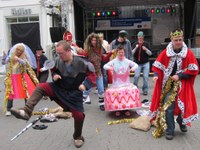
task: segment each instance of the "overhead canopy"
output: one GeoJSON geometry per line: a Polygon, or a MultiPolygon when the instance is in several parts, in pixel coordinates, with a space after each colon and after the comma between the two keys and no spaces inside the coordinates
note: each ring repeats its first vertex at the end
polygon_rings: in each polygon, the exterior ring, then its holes
{"type": "Polygon", "coordinates": [[[183,1],[186,1],[184,0],[75,0],[77,3],[85,9],[90,9],[106,7],[115,7],[126,6],[130,6],[137,5],[135,6],[148,5],[157,5],[178,4],[183,1]]]}

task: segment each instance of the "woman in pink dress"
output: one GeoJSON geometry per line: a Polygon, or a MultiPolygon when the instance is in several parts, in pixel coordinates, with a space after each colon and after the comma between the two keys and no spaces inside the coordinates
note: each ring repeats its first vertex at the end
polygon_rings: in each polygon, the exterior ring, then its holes
{"type": "Polygon", "coordinates": [[[10,115],[10,110],[13,105],[13,100],[16,99],[25,99],[25,100],[31,95],[35,88],[38,83],[35,73],[32,68],[33,66],[33,69],[36,65],[36,61],[34,60],[34,56],[31,50],[26,50],[27,46],[22,43],[18,43],[20,44],[16,44],[10,51],[9,54],[6,59],[7,67],[7,69],[5,81],[5,87],[4,106],[4,110],[5,110],[7,105],[6,117],[10,115]]]}
{"type": "Polygon", "coordinates": [[[126,58],[125,57],[124,47],[120,45],[120,46],[117,47],[117,57],[103,66],[105,70],[110,70],[113,72],[112,83],[111,87],[106,90],[105,95],[105,110],[108,111],[116,111],[115,114],[116,116],[120,116],[122,111],[122,109],[126,116],[130,116],[131,114],[129,110],[134,108],[141,107],[140,97],[140,93],[138,88],[130,82],[130,71],[135,71],[138,66],[136,63],[126,58]]]}

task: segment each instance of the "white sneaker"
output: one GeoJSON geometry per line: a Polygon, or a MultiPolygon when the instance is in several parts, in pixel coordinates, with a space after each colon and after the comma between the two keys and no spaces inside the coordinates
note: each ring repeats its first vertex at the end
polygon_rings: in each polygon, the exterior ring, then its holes
{"type": "Polygon", "coordinates": [[[145,108],[150,108],[151,102],[144,102],[146,103],[142,103],[142,107],[145,108]]]}
{"type": "Polygon", "coordinates": [[[94,91],[94,94],[98,94],[98,92],[97,87],[94,91]]]}
{"type": "Polygon", "coordinates": [[[88,96],[83,98],[83,104],[91,104],[91,101],[89,95],[88,96]]]}
{"type": "Polygon", "coordinates": [[[7,116],[11,116],[11,112],[10,111],[6,111],[5,115],[7,116]]]}

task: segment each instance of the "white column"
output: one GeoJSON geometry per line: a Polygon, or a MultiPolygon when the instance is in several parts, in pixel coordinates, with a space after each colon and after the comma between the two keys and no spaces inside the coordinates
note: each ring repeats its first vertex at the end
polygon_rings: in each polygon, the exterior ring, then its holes
{"type": "Polygon", "coordinates": [[[0,55],[2,55],[2,49],[6,48],[5,47],[4,42],[5,44],[4,39],[4,35],[7,35],[3,32],[5,31],[4,26],[4,21],[3,10],[0,10],[0,22],[1,26],[0,27],[0,55]]]}
{"type": "Polygon", "coordinates": [[[47,16],[46,10],[43,6],[41,12],[42,12],[41,17],[42,24],[41,29],[40,31],[42,35],[41,34],[42,38],[41,38],[42,40],[42,44],[47,45],[52,44],[50,34],[50,28],[52,23],[51,18],[48,14],[47,16]]]}
{"type": "MultiPolygon", "coordinates": [[[[6,28],[6,21],[4,16],[2,15],[4,15],[3,10],[0,10],[0,59],[1,57],[2,59],[3,54],[3,50],[7,52],[9,48],[8,47],[8,40],[5,39],[8,39],[7,34],[8,36],[6,28]]],[[[4,73],[6,71],[5,69],[5,65],[2,65],[1,63],[1,59],[0,60],[0,73],[4,73]]]]}
{"type": "Polygon", "coordinates": [[[50,28],[52,25],[51,21],[52,23],[52,21],[50,16],[48,15],[47,14],[45,7],[43,7],[39,6],[41,7],[40,11],[41,9],[40,18],[40,33],[41,44],[45,52],[45,54],[50,60],[52,55],[51,53],[51,49],[50,48],[52,44],[50,33],[50,28]]]}
{"type": "Polygon", "coordinates": [[[68,21],[67,19],[68,27],[68,31],[70,31],[72,33],[74,42],[75,42],[75,38],[76,40],[75,35],[75,24],[74,19],[75,21],[74,13],[74,9],[73,0],[68,0],[68,21]]]}

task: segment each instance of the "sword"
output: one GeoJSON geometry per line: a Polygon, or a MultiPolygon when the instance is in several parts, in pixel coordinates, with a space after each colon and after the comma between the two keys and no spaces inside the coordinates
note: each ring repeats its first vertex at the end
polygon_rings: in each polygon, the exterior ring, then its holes
{"type": "Polygon", "coordinates": [[[18,137],[32,126],[42,118],[42,116],[40,116],[34,120],[30,123],[16,135],[10,140],[12,141],[18,137]]]}

